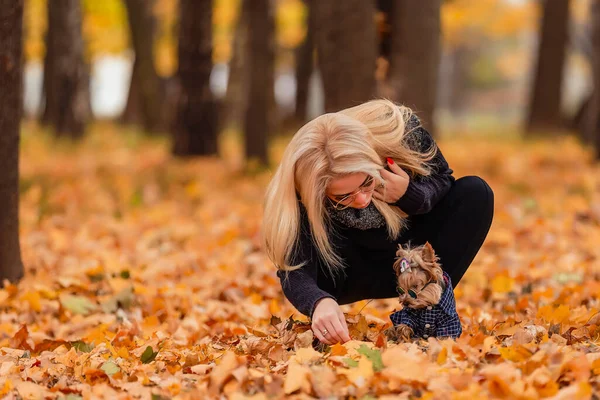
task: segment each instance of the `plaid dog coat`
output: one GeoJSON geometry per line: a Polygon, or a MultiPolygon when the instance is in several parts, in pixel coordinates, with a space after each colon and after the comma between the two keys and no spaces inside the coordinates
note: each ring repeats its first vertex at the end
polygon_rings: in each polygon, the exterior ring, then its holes
{"type": "Polygon", "coordinates": [[[405,308],[390,314],[390,318],[395,326],[401,324],[405,324],[413,329],[415,336],[426,339],[429,337],[451,337],[455,339],[459,337],[462,332],[462,328],[458,314],[456,310],[456,304],[450,278],[446,271],[443,274],[446,286],[437,305],[419,309],[405,308]]]}

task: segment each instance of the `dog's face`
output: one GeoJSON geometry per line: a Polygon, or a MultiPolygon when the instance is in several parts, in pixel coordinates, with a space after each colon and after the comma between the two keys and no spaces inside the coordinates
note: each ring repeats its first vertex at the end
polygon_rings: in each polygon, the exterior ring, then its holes
{"type": "Polygon", "coordinates": [[[417,309],[438,304],[440,300],[443,289],[443,271],[431,246],[428,242],[424,245],[412,248],[402,248],[400,245],[396,254],[397,258],[393,266],[397,276],[397,288],[399,296],[399,302],[406,307],[417,309]]]}

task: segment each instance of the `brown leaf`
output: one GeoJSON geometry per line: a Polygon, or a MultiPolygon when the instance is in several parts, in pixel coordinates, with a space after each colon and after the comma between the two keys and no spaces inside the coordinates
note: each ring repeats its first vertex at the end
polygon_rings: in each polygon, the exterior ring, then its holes
{"type": "Polygon", "coordinates": [[[9,345],[13,348],[27,350],[31,351],[33,350],[32,346],[28,343],[29,335],[28,330],[26,325],[22,325],[21,327],[10,340],[9,345]]]}

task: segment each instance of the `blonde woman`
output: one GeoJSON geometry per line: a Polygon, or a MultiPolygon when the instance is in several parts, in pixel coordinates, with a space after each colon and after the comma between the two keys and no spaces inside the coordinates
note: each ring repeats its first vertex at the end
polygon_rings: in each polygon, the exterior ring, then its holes
{"type": "Polygon", "coordinates": [[[350,340],[346,320],[339,306],[364,299],[396,297],[394,259],[398,244],[410,243],[418,245],[430,242],[454,285],[458,283],[482,245],[490,227],[493,215],[493,192],[483,179],[473,176],[455,179],[445,159],[430,135],[410,109],[385,100],[375,100],[341,111],[320,116],[304,125],[294,136],[286,148],[281,162],[267,189],[264,210],[263,232],[267,254],[276,266],[284,294],[296,309],[310,318],[313,332],[320,341],[329,344],[350,340]]]}

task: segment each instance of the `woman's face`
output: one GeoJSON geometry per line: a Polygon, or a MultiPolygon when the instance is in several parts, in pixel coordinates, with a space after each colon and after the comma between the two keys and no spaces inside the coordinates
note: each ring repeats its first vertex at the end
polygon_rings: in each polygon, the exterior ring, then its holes
{"type": "Polygon", "coordinates": [[[332,179],[327,189],[326,194],[332,202],[342,208],[349,207],[360,209],[368,206],[372,199],[372,194],[375,183],[374,178],[365,173],[356,173],[332,179]]]}

